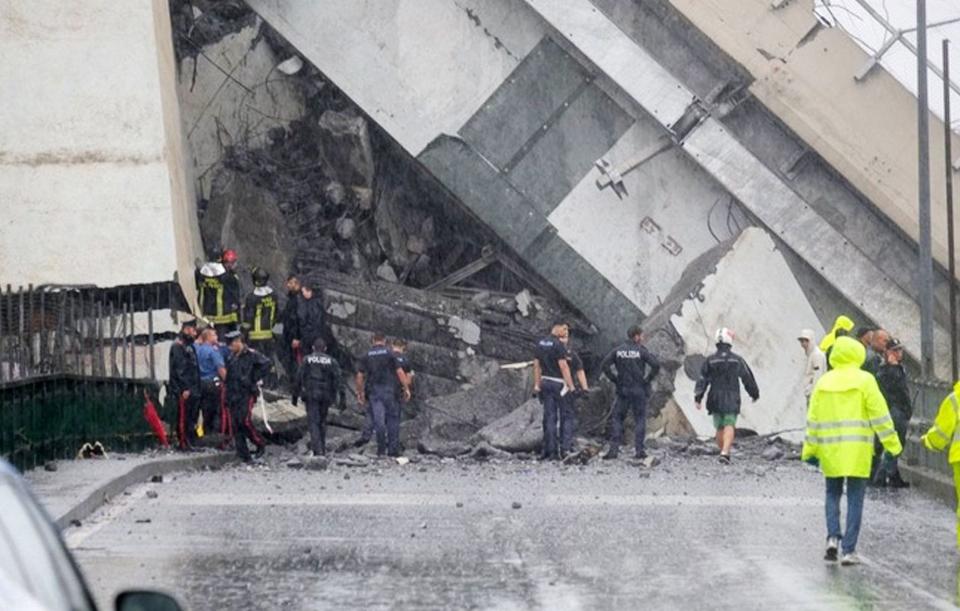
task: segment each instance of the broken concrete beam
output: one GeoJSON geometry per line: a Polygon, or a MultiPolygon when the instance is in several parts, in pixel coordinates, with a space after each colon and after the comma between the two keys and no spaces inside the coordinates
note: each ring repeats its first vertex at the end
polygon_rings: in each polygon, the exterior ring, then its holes
{"type": "Polygon", "coordinates": [[[327,110],[321,116],[318,123],[320,128],[322,155],[333,174],[343,184],[368,188],[372,187],[374,174],[374,158],[367,126],[366,120],[350,111],[341,111],[327,110]]]}

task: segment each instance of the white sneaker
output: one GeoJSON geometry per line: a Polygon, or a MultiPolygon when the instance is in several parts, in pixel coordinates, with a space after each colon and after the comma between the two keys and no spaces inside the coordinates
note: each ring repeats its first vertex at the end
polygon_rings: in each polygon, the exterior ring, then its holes
{"type": "Polygon", "coordinates": [[[842,554],[841,565],[844,566],[850,566],[857,565],[861,563],[859,556],[854,552],[842,554]]]}
{"type": "Polygon", "coordinates": [[[827,542],[827,546],[824,558],[825,561],[832,562],[836,562],[838,559],[839,537],[828,537],[827,542]]]}

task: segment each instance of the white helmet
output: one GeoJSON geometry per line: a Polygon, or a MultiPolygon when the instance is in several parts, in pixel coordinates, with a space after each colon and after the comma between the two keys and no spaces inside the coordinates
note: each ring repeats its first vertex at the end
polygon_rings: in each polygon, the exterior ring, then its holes
{"type": "Polygon", "coordinates": [[[723,343],[732,346],[734,341],[735,334],[732,330],[725,327],[717,329],[715,336],[715,342],[719,344],[719,343],[723,343]]]}

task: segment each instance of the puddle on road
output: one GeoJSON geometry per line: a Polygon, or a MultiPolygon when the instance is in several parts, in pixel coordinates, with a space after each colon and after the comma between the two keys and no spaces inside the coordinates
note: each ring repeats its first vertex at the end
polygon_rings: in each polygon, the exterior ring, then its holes
{"type": "Polygon", "coordinates": [[[180,587],[178,594],[189,608],[268,608],[301,609],[354,608],[400,608],[411,609],[461,608],[502,610],[540,608],[563,611],[597,607],[588,580],[574,576],[541,574],[552,569],[541,567],[533,571],[514,561],[485,561],[466,554],[450,554],[428,560],[372,558],[354,550],[319,552],[305,548],[291,550],[283,554],[236,557],[213,555],[193,558],[182,567],[183,572],[175,578],[180,587]]]}

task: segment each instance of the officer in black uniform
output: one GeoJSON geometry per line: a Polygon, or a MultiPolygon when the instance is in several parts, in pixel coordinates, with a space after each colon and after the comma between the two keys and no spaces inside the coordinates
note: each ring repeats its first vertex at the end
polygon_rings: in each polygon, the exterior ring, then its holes
{"type": "Polygon", "coordinates": [[[310,285],[304,283],[301,288],[301,296],[297,303],[295,330],[293,345],[294,349],[300,351],[301,358],[307,354],[316,339],[327,339],[325,332],[325,313],[322,295],[310,285]]]}
{"type": "Polygon", "coordinates": [[[632,412],[634,418],[635,436],[635,458],[646,458],[644,447],[645,440],[647,408],[651,392],[651,384],[661,368],[658,359],[642,343],[643,338],[642,329],[638,326],[631,326],[627,332],[628,342],[617,347],[605,357],[600,366],[602,373],[616,385],[616,397],[613,408],[610,430],[610,448],[604,459],[616,459],[619,455],[619,448],[623,440],[623,425],[628,412],[632,412]]]}
{"type": "Polygon", "coordinates": [[[183,322],[179,334],[170,349],[169,361],[168,398],[176,404],[176,427],[180,450],[188,451],[192,449],[197,440],[196,428],[198,419],[201,394],[201,381],[197,357],[193,345],[197,333],[195,320],[183,322]]]}
{"type": "Polygon", "coordinates": [[[566,348],[560,340],[560,336],[567,333],[565,325],[556,323],[551,330],[551,335],[539,340],[535,348],[534,363],[534,391],[539,397],[543,406],[543,423],[544,437],[542,457],[550,461],[559,458],[558,435],[558,422],[563,400],[567,393],[574,390],[566,348]]]}
{"type": "Polygon", "coordinates": [[[231,331],[226,336],[231,355],[228,360],[225,384],[226,388],[226,400],[233,424],[234,439],[238,457],[245,462],[249,463],[253,461],[246,440],[252,441],[256,447],[256,458],[262,456],[266,443],[253,426],[252,419],[253,404],[258,394],[258,387],[270,369],[271,363],[266,357],[250,349],[246,344],[240,331],[231,331]]]}
{"type": "Polygon", "coordinates": [[[589,387],[582,361],[580,357],[571,347],[569,325],[564,325],[566,331],[559,338],[567,350],[570,372],[576,388],[575,392],[568,393],[563,398],[560,413],[560,449],[561,455],[567,455],[573,453],[573,444],[576,427],[576,406],[577,400],[582,394],[589,391],[589,387]]]}
{"type": "Polygon", "coordinates": [[[281,315],[281,321],[283,326],[281,356],[287,375],[287,379],[292,382],[295,378],[298,364],[298,350],[293,349],[294,341],[298,337],[297,326],[297,311],[301,298],[301,284],[299,278],[295,275],[290,275],[286,281],[287,299],[281,315]]]}
{"type": "Polygon", "coordinates": [[[395,432],[389,432],[386,424],[388,419],[399,421],[400,413],[400,406],[395,396],[397,382],[402,388],[402,397],[404,401],[409,401],[411,395],[407,378],[397,359],[393,350],[387,345],[385,335],[376,332],[373,336],[373,345],[359,361],[355,380],[357,397],[360,406],[365,408],[368,400],[372,410],[377,441],[377,456],[382,456],[388,451],[391,456],[399,456],[399,426],[395,432]],[[366,390],[369,382],[369,396],[366,390]]]}
{"type": "Polygon", "coordinates": [[[339,394],[341,407],[345,404],[345,398],[341,372],[338,362],[326,353],[326,343],[320,338],[314,341],[313,350],[303,361],[296,377],[293,404],[296,405],[298,397],[302,396],[305,402],[312,449],[314,456],[325,455],[326,426],[325,422],[329,408],[339,394]]]}
{"type": "MultiPolygon", "coordinates": [[[[242,328],[247,335],[249,347],[262,354],[273,362],[276,352],[273,328],[276,323],[278,304],[273,289],[268,285],[269,279],[269,272],[258,267],[252,271],[252,278],[254,286],[253,292],[247,296],[244,304],[242,328]]],[[[276,372],[272,371],[265,381],[265,387],[276,388],[277,379],[276,372]]]]}

